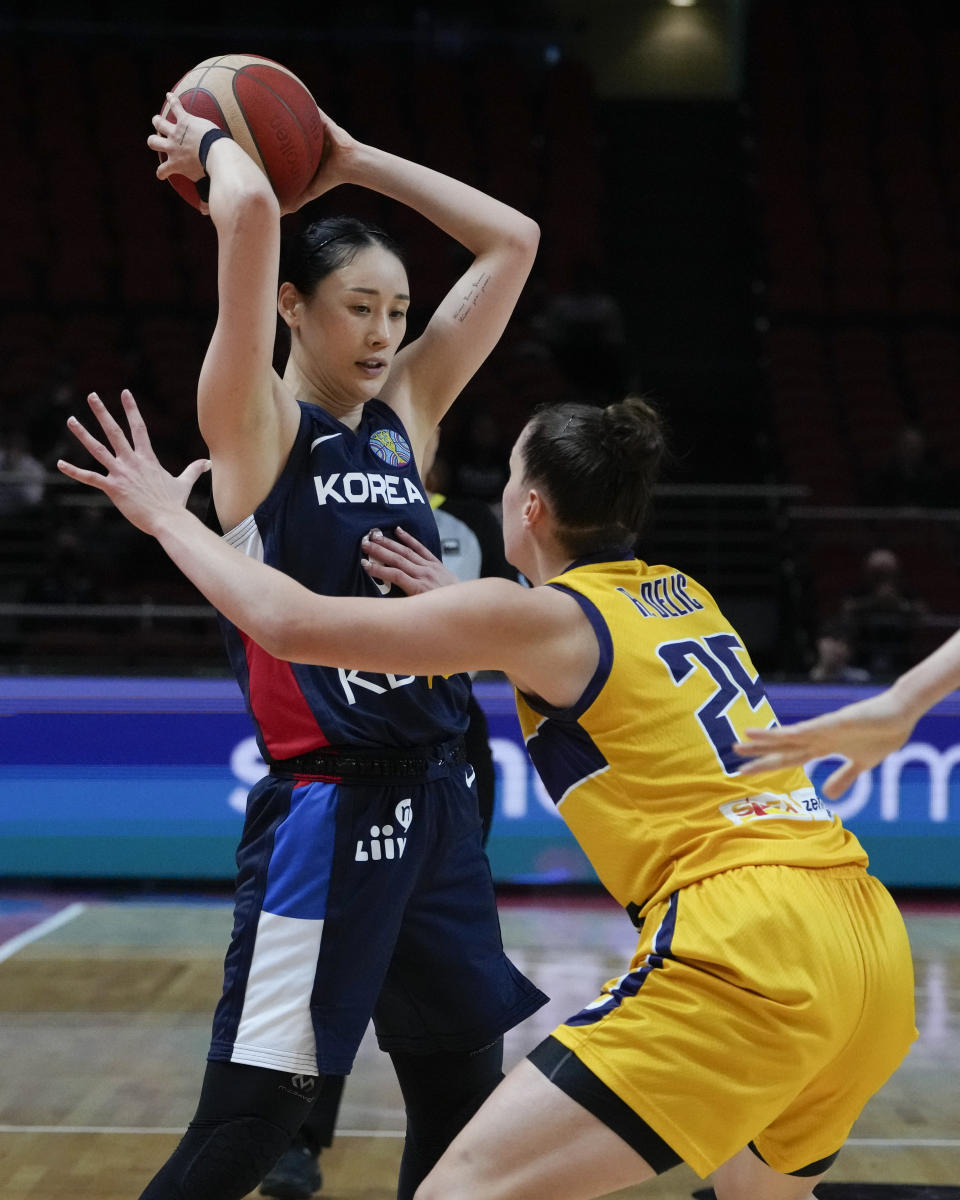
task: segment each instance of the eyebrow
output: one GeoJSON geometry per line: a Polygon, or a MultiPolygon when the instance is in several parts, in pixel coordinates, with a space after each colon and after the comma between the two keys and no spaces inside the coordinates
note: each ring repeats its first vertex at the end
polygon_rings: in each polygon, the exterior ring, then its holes
{"type": "MultiPolygon", "coordinates": [[[[348,291],[360,293],[368,295],[379,296],[380,294],[378,289],[356,286],[347,289],[348,291]]],[[[403,293],[396,293],[393,299],[410,301],[410,295],[403,293]]]]}

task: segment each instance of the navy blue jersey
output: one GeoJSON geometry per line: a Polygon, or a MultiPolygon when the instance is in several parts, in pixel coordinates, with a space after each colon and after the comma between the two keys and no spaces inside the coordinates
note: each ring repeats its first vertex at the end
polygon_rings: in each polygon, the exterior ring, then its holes
{"type": "MultiPolygon", "coordinates": [[[[379,596],[382,592],[361,567],[361,539],[375,526],[392,535],[399,524],[440,557],[441,548],[435,520],[415,464],[405,428],[395,413],[380,401],[369,400],[355,433],[317,405],[301,404],[300,426],[286,465],[269,495],[250,516],[223,536],[231,545],[287,574],[315,592],[333,596],[379,596]]],[[[268,761],[290,758],[327,745],[396,746],[432,745],[465,731],[470,677],[405,676],[287,663],[273,658],[233,625],[222,619],[229,658],[256,726],[261,752],[268,761]]]]}

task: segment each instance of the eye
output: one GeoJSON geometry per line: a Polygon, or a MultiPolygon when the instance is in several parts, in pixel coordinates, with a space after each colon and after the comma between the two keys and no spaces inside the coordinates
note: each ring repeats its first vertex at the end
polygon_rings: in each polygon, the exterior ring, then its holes
{"type": "Polygon", "coordinates": [[[391,318],[396,319],[406,319],[406,310],[398,310],[400,309],[391,311],[391,318]]]}

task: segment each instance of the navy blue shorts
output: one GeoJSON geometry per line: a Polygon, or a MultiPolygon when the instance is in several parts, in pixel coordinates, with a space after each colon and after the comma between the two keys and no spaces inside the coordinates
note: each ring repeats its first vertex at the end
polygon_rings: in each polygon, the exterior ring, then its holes
{"type": "Polygon", "coordinates": [[[209,1058],[304,1074],[347,1074],[371,1016],[382,1049],[416,1053],[472,1050],[488,1044],[543,1005],[547,998],[511,964],[503,949],[491,875],[481,843],[481,827],[472,767],[434,757],[425,776],[412,782],[339,780],[269,775],[252,788],[239,850],[233,937],[226,957],[224,991],[215,1015],[209,1058]]]}

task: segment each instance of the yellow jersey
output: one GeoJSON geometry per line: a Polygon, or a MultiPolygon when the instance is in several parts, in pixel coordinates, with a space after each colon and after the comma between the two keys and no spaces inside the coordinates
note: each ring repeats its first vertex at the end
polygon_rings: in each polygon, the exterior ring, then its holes
{"type": "Polygon", "coordinates": [[[673,567],[599,556],[579,560],[548,583],[576,598],[593,627],[601,650],[597,670],[576,705],[559,710],[532,696],[515,693],[519,719],[530,756],[546,788],[607,889],[636,919],[677,889],[734,867],[773,864],[811,868],[868,863],[861,845],[827,808],[802,768],[789,768],[743,779],[736,773],[742,761],[732,748],[747,728],[777,724],[763,685],[739,637],[705,589],[673,567]]]}

